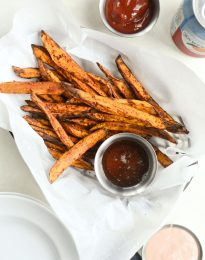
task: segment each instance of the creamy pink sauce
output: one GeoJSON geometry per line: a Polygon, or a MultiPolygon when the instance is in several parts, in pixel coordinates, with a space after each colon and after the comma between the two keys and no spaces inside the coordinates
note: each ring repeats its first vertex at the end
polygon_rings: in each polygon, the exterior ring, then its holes
{"type": "Polygon", "coordinates": [[[146,245],[144,253],[145,257],[145,260],[199,260],[199,248],[196,241],[189,232],[181,228],[177,227],[165,227],[158,232],[149,240],[147,245],[146,245]]]}

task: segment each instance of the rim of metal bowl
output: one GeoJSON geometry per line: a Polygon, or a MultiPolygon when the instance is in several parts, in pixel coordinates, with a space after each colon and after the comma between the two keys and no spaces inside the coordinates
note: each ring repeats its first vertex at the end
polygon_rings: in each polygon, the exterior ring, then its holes
{"type": "Polygon", "coordinates": [[[141,193],[151,184],[155,177],[157,169],[157,159],[156,154],[152,146],[147,140],[140,136],[134,134],[128,133],[120,133],[110,137],[102,143],[97,152],[95,158],[94,165],[96,176],[99,182],[103,188],[113,195],[124,197],[133,196],[141,193]],[[108,179],[105,174],[103,169],[102,160],[104,153],[109,146],[113,143],[120,140],[132,140],[140,144],[144,149],[147,152],[149,160],[149,168],[148,172],[144,175],[144,177],[141,182],[134,186],[128,187],[120,187],[116,185],[115,185],[110,181],[108,179]]]}
{"type": "Polygon", "coordinates": [[[106,0],[100,0],[99,4],[99,8],[100,16],[104,24],[110,31],[119,36],[124,37],[130,38],[137,37],[143,35],[152,29],[156,23],[159,17],[160,9],[160,4],[159,0],[151,0],[155,3],[155,7],[156,9],[152,19],[149,25],[139,32],[130,34],[125,34],[120,32],[116,30],[112,27],[110,25],[107,21],[106,17],[105,16],[105,12],[104,12],[106,0]]]}

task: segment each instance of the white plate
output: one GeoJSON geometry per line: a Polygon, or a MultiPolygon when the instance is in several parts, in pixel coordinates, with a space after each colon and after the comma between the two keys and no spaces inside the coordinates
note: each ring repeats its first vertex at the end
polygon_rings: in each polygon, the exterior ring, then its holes
{"type": "Polygon", "coordinates": [[[49,209],[37,200],[19,194],[11,193],[0,193],[0,259],[5,260],[75,260],[79,259],[73,240],[67,229],[63,225],[49,209]]]}

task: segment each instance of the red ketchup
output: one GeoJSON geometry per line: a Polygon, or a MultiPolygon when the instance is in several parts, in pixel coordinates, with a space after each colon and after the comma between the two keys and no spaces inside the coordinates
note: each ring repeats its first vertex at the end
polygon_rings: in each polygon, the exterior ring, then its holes
{"type": "Polygon", "coordinates": [[[131,34],[136,33],[143,30],[144,28],[148,26],[152,18],[153,12],[153,6],[151,0],[107,0],[105,6],[105,16],[110,26],[117,31],[126,34],[131,34]]]}

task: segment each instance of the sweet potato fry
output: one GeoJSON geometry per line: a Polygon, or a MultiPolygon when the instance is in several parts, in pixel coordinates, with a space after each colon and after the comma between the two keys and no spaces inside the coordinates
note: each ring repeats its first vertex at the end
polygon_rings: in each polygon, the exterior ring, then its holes
{"type": "Polygon", "coordinates": [[[66,83],[62,83],[67,91],[74,97],[78,99],[81,99],[86,103],[100,111],[104,112],[106,111],[107,113],[112,114],[116,114],[124,117],[137,119],[142,122],[146,124],[146,126],[162,129],[165,129],[165,126],[161,119],[157,117],[131,107],[123,104],[117,103],[111,99],[107,97],[103,97],[96,95],[91,95],[82,91],[69,86],[68,87],[66,83]],[[103,111],[102,111],[102,107],[103,107],[103,111]]]}
{"type": "Polygon", "coordinates": [[[99,63],[97,61],[97,64],[100,69],[110,81],[120,92],[126,99],[134,99],[135,97],[134,93],[132,92],[123,80],[117,79],[117,78],[113,76],[111,72],[99,63]]]}
{"type": "Polygon", "coordinates": [[[117,99],[121,99],[122,97],[122,96],[116,86],[111,84],[112,83],[108,82],[107,87],[109,89],[109,93],[111,93],[111,95],[109,96],[116,98],[117,99]]]}
{"type": "MultiPolygon", "coordinates": [[[[93,170],[93,168],[92,164],[86,161],[83,161],[79,159],[80,160],[77,160],[70,165],[73,167],[74,167],[85,170],[93,170]]],[[[60,151],[52,148],[48,148],[49,153],[51,154],[53,158],[57,160],[61,158],[60,157],[64,154],[60,151]]]]}
{"type": "Polygon", "coordinates": [[[115,99],[116,102],[119,103],[127,105],[137,109],[141,111],[143,111],[153,115],[157,115],[157,114],[153,106],[147,102],[145,101],[129,99],[115,99]]]}
{"type": "Polygon", "coordinates": [[[59,95],[64,93],[64,89],[61,85],[60,83],[50,82],[7,82],[3,83],[0,83],[0,93],[22,94],[29,94],[33,93],[40,94],[54,94],[59,95]]]}
{"type": "Polygon", "coordinates": [[[72,97],[66,101],[66,104],[73,104],[82,105],[83,103],[84,102],[80,100],[72,97]]]}
{"type": "Polygon", "coordinates": [[[118,69],[125,80],[133,90],[139,99],[144,100],[148,102],[152,105],[153,105],[155,109],[163,120],[164,120],[167,130],[178,133],[187,133],[187,131],[184,126],[174,120],[166,111],[162,109],[159,105],[150,95],[145,89],[125,63],[120,55],[116,58],[116,62],[118,69]]]}
{"type": "Polygon", "coordinates": [[[44,141],[45,145],[49,148],[50,148],[60,151],[64,153],[67,149],[65,145],[64,147],[63,143],[62,145],[58,145],[47,141],[44,141]]]}
{"type": "Polygon", "coordinates": [[[63,128],[56,118],[55,118],[47,107],[47,105],[38,98],[36,94],[32,94],[31,96],[33,101],[42,109],[48,118],[55,132],[58,136],[59,138],[62,142],[64,144],[69,148],[73,146],[73,144],[74,144],[69,136],[68,136],[63,128]]]}
{"type": "Polygon", "coordinates": [[[35,119],[43,125],[46,126],[50,126],[51,127],[50,123],[47,119],[37,118],[33,118],[35,119]]]}
{"type": "MultiPolygon", "coordinates": [[[[44,81],[50,81],[46,71],[44,63],[41,61],[43,60],[37,59],[37,61],[39,69],[41,76],[44,81]]],[[[59,81],[58,82],[59,84],[59,81]]]]}
{"type": "Polygon", "coordinates": [[[103,122],[105,123],[100,123],[95,126],[90,130],[93,131],[94,131],[98,129],[104,129],[121,131],[125,132],[129,132],[144,136],[152,136],[162,138],[167,140],[173,143],[176,143],[176,140],[170,135],[166,132],[161,130],[148,128],[138,126],[125,123],[117,122],[103,122]]]}
{"type": "Polygon", "coordinates": [[[22,78],[30,79],[35,78],[40,78],[41,76],[41,75],[38,68],[21,68],[16,66],[12,66],[12,68],[16,75],[22,78]]]}
{"type": "MultiPolygon", "coordinates": [[[[44,63],[39,59],[37,59],[38,64],[41,76],[44,79],[42,80],[48,81],[60,83],[61,82],[60,77],[59,77],[54,73],[55,72],[51,70],[46,67],[45,63],[44,63]]],[[[43,96],[44,100],[49,101],[49,97],[50,98],[50,102],[62,102],[65,100],[59,95],[50,95],[52,96],[47,95],[45,100],[45,96],[44,98],[43,96]]]]}
{"type": "Polygon", "coordinates": [[[65,81],[65,79],[55,71],[50,69],[45,66],[45,70],[47,74],[48,80],[54,82],[58,82],[65,81]]]}
{"type": "MultiPolygon", "coordinates": [[[[42,129],[38,130],[40,129],[36,129],[38,128],[34,126],[35,129],[34,130],[41,136],[43,140],[57,145],[59,146],[63,146],[62,145],[66,147],[60,140],[58,137],[50,136],[54,134],[49,135],[51,133],[47,132],[47,133],[42,129]]],[[[73,142],[73,143],[77,143],[79,140],[79,139],[73,136],[69,136],[73,142]]],[[[54,131],[52,132],[54,133],[54,131]]],[[[67,151],[67,148],[66,149],[67,151]]]]}
{"type": "Polygon", "coordinates": [[[53,148],[49,147],[47,147],[49,152],[54,159],[56,160],[60,159],[60,158],[63,154],[63,152],[53,148]]]}
{"type": "Polygon", "coordinates": [[[21,110],[25,112],[33,113],[37,113],[38,114],[43,115],[43,112],[39,109],[32,106],[32,107],[27,105],[23,105],[22,107],[21,105],[21,110]]]}
{"type": "Polygon", "coordinates": [[[31,117],[27,115],[23,117],[27,122],[28,124],[36,126],[44,129],[51,130],[52,130],[51,126],[45,125],[43,124],[39,121],[38,120],[31,117]]]}
{"type": "Polygon", "coordinates": [[[60,145],[63,143],[57,138],[55,138],[48,135],[42,132],[38,131],[36,131],[39,135],[40,136],[41,136],[45,143],[45,141],[58,145],[60,145]]]}
{"type": "Polygon", "coordinates": [[[53,113],[63,114],[74,113],[82,113],[89,112],[91,109],[91,107],[81,105],[75,105],[63,103],[46,103],[47,108],[53,113]]]}
{"type": "Polygon", "coordinates": [[[96,121],[104,122],[122,122],[134,125],[140,126],[144,126],[146,125],[142,122],[136,119],[131,119],[124,117],[116,115],[107,114],[103,113],[90,112],[85,115],[92,119],[97,121],[94,120],[95,124],[93,126],[97,124],[98,123],[96,121]]]}
{"type": "Polygon", "coordinates": [[[39,133],[40,132],[45,133],[47,135],[56,139],[58,139],[58,137],[55,132],[51,129],[47,129],[39,127],[35,125],[29,124],[33,129],[34,130],[39,133]]]}
{"type": "MultiPolygon", "coordinates": [[[[85,127],[89,127],[88,128],[93,126],[96,125],[97,122],[94,120],[87,118],[73,118],[75,119],[70,119],[69,121],[85,127]]],[[[107,121],[109,120],[105,120],[103,121],[107,121]]]]}
{"type": "Polygon", "coordinates": [[[67,71],[63,70],[62,68],[55,64],[55,63],[51,58],[48,52],[44,47],[35,45],[32,45],[33,52],[36,58],[41,60],[42,62],[47,64],[52,67],[64,78],[66,78],[66,81],[73,83],[75,86],[76,87],[85,91],[91,94],[96,94],[96,92],[85,83],[78,79],[67,71]]]}
{"type": "Polygon", "coordinates": [[[33,101],[29,100],[25,100],[26,104],[31,107],[39,109],[38,108],[38,107],[33,101]]]}
{"type": "Polygon", "coordinates": [[[53,103],[61,103],[65,102],[65,99],[60,95],[51,95],[52,99],[53,99],[53,103]]]}
{"type": "Polygon", "coordinates": [[[70,79],[70,83],[71,81],[73,85],[77,88],[91,94],[97,94],[97,92],[96,92],[86,84],[78,79],[74,77],[71,77],[70,79]]]}
{"type": "Polygon", "coordinates": [[[89,134],[89,132],[82,126],[78,125],[74,123],[66,122],[61,122],[62,125],[66,132],[74,136],[79,138],[83,138],[89,134]]]}
{"type": "Polygon", "coordinates": [[[108,81],[101,77],[90,72],[87,72],[88,76],[94,81],[94,83],[99,85],[100,88],[101,86],[101,88],[106,94],[107,96],[109,93],[109,91],[107,85],[108,81]]]}
{"type": "Polygon", "coordinates": [[[153,147],[156,153],[157,157],[157,158],[159,162],[163,167],[167,167],[173,163],[173,162],[167,155],[162,152],[159,148],[152,144],[153,147]]]}
{"type": "MultiPolygon", "coordinates": [[[[60,120],[67,120],[67,119],[79,117],[83,115],[83,113],[79,111],[72,111],[64,110],[66,111],[61,110],[60,112],[52,112],[52,114],[60,120]]],[[[42,118],[45,119],[46,117],[45,113],[39,108],[38,107],[23,105],[22,107],[21,105],[21,110],[25,111],[23,112],[28,112],[32,114],[33,115],[38,115],[42,118]]],[[[46,104],[48,104],[47,102],[46,104]]]]}
{"type": "Polygon", "coordinates": [[[54,102],[53,97],[52,99],[52,95],[48,95],[44,94],[45,95],[40,95],[40,96],[43,101],[50,102],[54,102]]]}
{"type": "Polygon", "coordinates": [[[57,65],[64,70],[68,72],[76,78],[86,84],[91,88],[97,92],[99,94],[103,96],[107,96],[106,95],[102,90],[97,87],[87,74],[71,57],[68,53],[61,48],[60,47],[48,34],[43,31],[41,31],[41,39],[45,48],[46,48],[55,64],[57,65]]]}
{"type": "Polygon", "coordinates": [[[47,81],[55,82],[60,83],[61,81],[61,79],[51,70],[46,67],[45,63],[42,62],[42,60],[38,59],[37,60],[40,72],[41,75],[44,80],[47,81]]]}
{"type": "Polygon", "coordinates": [[[78,159],[87,151],[91,148],[98,142],[103,139],[106,135],[106,130],[102,129],[100,129],[92,133],[81,140],[76,144],[68,151],[64,153],[51,169],[50,171],[49,178],[51,183],[53,183],[62,173],[65,169],[72,165],[72,163],[78,159]]]}
{"type": "Polygon", "coordinates": [[[43,62],[56,69],[57,68],[58,68],[56,64],[53,61],[50,56],[48,52],[43,46],[39,46],[34,44],[31,45],[33,53],[37,60],[39,59],[43,62]]]}

